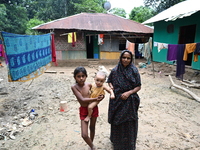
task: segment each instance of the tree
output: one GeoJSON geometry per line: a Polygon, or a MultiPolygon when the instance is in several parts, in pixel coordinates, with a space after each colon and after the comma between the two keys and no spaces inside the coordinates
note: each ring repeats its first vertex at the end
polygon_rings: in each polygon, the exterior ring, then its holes
{"type": "Polygon", "coordinates": [[[116,15],[119,16],[126,18],[126,13],[124,9],[122,8],[114,8],[108,11],[111,12],[111,13],[116,15]]]}
{"type": "Polygon", "coordinates": [[[21,1],[20,0],[14,1],[16,2],[6,1],[4,0],[0,6],[1,10],[0,8],[1,15],[0,16],[2,20],[3,18],[3,23],[2,22],[1,21],[1,31],[3,31],[13,33],[24,34],[26,29],[26,25],[28,20],[27,13],[25,8],[18,5],[21,1]]]}
{"type": "Polygon", "coordinates": [[[77,9],[77,13],[85,12],[90,13],[103,13],[107,11],[103,8],[103,4],[107,1],[105,0],[80,0],[80,2],[78,3],[73,3],[76,9],[77,9]]]}
{"type": "Polygon", "coordinates": [[[4,31],[7,25],[8,25],[8,21],[7,17],[6,8],[4,4],[0,4],[0,31],[4,31]]]}
{"type": "Polygon", "coordinates": [[[141,23],[154,16],[155,15],[155,11],[152,9],[147,7],[141,6],[140,7],[136,7],[133,9],[132,10],[129,16],[129,19],[132,20],[136,21],[137,22],[141,23]]]}
{"type": "Polygon", "coordinates": [[[10,9],[10,7],[7,7],[9,11],[7,11],[8,17],[7,17],[9,20],[9,24],[10,28],[7,28],[7,31],[13,33],[24,34],[26,29],[26,25],[28,21],[27,12],[26,14],[26,9],[22,7],[18,6],[19,7],[12,7],[12,5],[10,9]]]}
{"type": "Polygon", "coordinates": [[[41,20],[48,21],[57,19],[69,16],[70,14],[71,16],[70,10],[74,10],[74,6],[70,2],[74,0],[46,0],[48,1],[41,0],[43,1],[38,1],[37,5],[39,9],[39,10],[36,14],[37,18],[41,20]]]}
{"type": "Polygon", "coordinates": [[[13,1],[3,0],[3,4],[10,6],[17,7],[19,6],[25,9],[26,9],[28,18],[31,19],[35,17],[46,22],[49,21],[65,17],[76,14],[77,11],[73,3],[80,3],[81,0],[17,0],[13,1]]]}
{"type": "Polygon", "coordinates": [[[23,0],[11,0],[13,1],[9,0],[1,0],[1,4],[9,5],[13,6],[11,5],[20,5],[18,4],[23,3],[23,0]]]}
{"type": "Polygon", "coordinates": [[[26,34],[31,35],[35,35],[39,34],[37,31],[32,29],[34,27],[41,24],[45,23],[45,22],[40,20],[36,18],[33,18],[32,20],[31,18],[27,24],[26,34]]]}
{"type": "Polygon", "coordinates": [[[37,12],[38,14],[41,10],[42,12],[42,10],[39,5],[40,4],[40,0],[33,0],[35,1],[31,0],[27,0],[25,1],[26,3],[21,4],[23,8],[24,7],[25,7],[27,11],[28,18],[31,19],[35,17],[36,15],[37,17],[37,12]]]}
{"type": "Polygon", "coordinates": [[[155,10],[157,14],[164,10],[165,10],[170,7],[180,2],[184,1],[186,0],[144,0],[144,4],[146,7],[150,7],[155,10]]]}
{"type": "Polygon", "coordinates": [[[28,20],[32,21],[36,18],[45,22],[73,15],[82,12],[93,12],[102,13],[107,11],[103,8],[103,4],[107,1],[105,0],[9,0],[1,0],[0,9],[0,30],[3,31],[14,33],[22,34],[29,32],[29,26],[27,31],[26,29],[27,29],[26,25],[29,25],[28,20]]]}
{"type": "MultiPolygon", "coordinates": [[[[19,7],[19,6],[25,9],[26,9],[27,12],[26,12],[29,19],[34,18],[34,17],[38,11],[39,9],[38,4],[37,6],[38,2],[42,1],[46,2],[43,0],[33,0],[35,1],[31,0],[11,0],[13,1],[5,0],[1,0],[1,3],[5,5],[7,9],[9,5],[11,7],[9,8],[15,7],[19,7]]],[[[7,11],[11,11],[13,10],[9,10],[7,11]]]]}

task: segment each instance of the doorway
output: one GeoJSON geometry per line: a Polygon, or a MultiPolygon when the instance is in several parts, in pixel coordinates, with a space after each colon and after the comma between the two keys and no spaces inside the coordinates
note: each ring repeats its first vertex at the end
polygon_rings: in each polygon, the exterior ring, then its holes
{"type": "MultiPolygon", "coordinates": [[[[188,26],[182,26],[180,27],[179,40],[179,44],[183,44],[194,43],[196,30],[196,25],[190,25],[188,26]]],[[[191,66],[192,62],[192,59],[193,53],[189,53],[191,54],[188,54],[188,58],[186,62],[185,60],[185,65],[191,66]]]]}
{"type": "Polygon", "coordinates": [[[94,47],[93,42],[94,44],[93,40],[93,36],[86,36],[86,43],[87,55],[87,59],[93,59],[94,54],[93,51],[94,51],[93,48],[94,47]]]}

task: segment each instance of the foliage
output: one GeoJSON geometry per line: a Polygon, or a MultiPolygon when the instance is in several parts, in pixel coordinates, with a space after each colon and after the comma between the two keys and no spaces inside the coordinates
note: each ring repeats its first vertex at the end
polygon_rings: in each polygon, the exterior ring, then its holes
{"type": "Polygon", "coordinates": [[[31,19],[35,17],[37,13],[38,13],[42,10],[39,5],[40,1],[41,0],[33,0],[35,1],[30,0],[26,0],[26,3],[22,4],[21,5],[26,8],[29,20],[30,19],[31,19]]]}
{"type": "Polygon", "coordinates": [[[8,23],[7,17],[6,8],[4,4],[0,4],[0,31],[3,31],[6,27],[8,23]]]}
{"type": "Polygon", "coordinates": [[[2,20],[0,23],[0,31],[4,31],[14,33],[24,34],[26,30],[26,27],[28,20],[35,18],[34,17],[44,21],[46,22],[52,20],[53,20],[71,15],[74,15],[76,11],[75,11],[74,6],[71,1],[76,2],[80,1],[78,0],[33,0],[10,0],[12,1],[5,0],[1,0],[0,11],[0,19],[2,20]]]}
{"type": "Polygon", "coordinates": [[[103,8],[103,4],[107,1],[105,0],[80,0],[80,2],[78,3],[73,3],[76,9],[77,9],[77,13],[85,12],[90,13],[104,13],[107,11],[103,8]]]}
{"type": "Polygon", "coordinates": [[[155,10],[157,14],[163,11],[164,10],[165,10],[170,7],[180,2],[184,1],[186,0],[143,0],[146,7],[150,7],[155,10]]]}
{"type": "MultiPolygon", "coordinates": [[[[26,29],[26,25],[28,20],[26,9],[20,6],[16,6],[15,4],[6,4],[4,8],[4,20],[3,20],[5,25],[0,29],[3,31],[4,31],[12,33],[24,34],[26,29]]],[[[1,6],[3,6],[2,4],[1,6]]]]}
{"type": "Polygon", "coordinates": [[[126,18],[126,11],[122,8],[114,8],[108,11],[111,12],[111,13],[116,15],[119,16],[126,18]]]}
{"type": "Polygon", "coordinates": [[[79,2],[79,0],[47,0],[47,2],[46,2],[43,0],[39,0],[37,4],[37,5],[39,9],[35,16],[41,20],[46,21],[54,20],[57,19],[65,17],[72,15],[74,15],[76,11],[74,7],[73,2],[79,2]]]}
{"type": "Polygon", "coordinates": [[[136,7],[133,9],[132,10],[129,16],[129,19],[132,20],[136,21],[137,22],[141,23],[154,16],[155,15],[155,11],[152,9],[147,7],[141,6],[140,7],[136,7]]]}
{"type": "Polygon", "coordinates": [[[31,18],[27,24],[26,34],[31,35],[38,35],[39,33],[37,31],[32,29],[34,27],[41,24],[45,23],[45,22],[35,18],[32,19],[31,18]]]}

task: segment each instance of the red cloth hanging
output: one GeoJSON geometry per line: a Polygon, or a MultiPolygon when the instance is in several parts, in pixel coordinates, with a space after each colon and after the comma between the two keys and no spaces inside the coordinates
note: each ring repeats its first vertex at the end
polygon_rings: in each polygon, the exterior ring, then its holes
{"type": "Polygon", "coordinates": [[[104,38],[103,40],[104,34],[99,34],[98,37],[98,45],[100,45],[104,44],[104,38]]]}
{"type": "Polygon", "coordinates": [[[3,44],[0,44],[0,55],[1,57],[5,57],[4,48],[3,49],[3,44]]]}
{"type": "Polygon", "coordinates": [[[51,43],[52,57],[52,63],[53,61],[56,66],[57,66],[56,57],[56,52],[54,38],[54,34],[51,34],[51,43]]]}
{"type": "Polygon", "coordinates": [[[75,47],[75,36],[73,31],[72,36],[72,47],[75,47]]]}

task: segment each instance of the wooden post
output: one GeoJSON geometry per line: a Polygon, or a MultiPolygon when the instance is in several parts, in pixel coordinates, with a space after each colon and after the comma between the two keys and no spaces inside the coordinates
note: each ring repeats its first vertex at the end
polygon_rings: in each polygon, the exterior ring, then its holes
{"type": "Polygon", "coordinates": [[[185,88],[175,84],[172,79],[171,75],[169,75],[169,78],[171,82],[171,86],[170,87],[172,86],[176,88],[186,92],[194,99],[199,102],[200,102],[200,98],[194,93],[185,88]]]}

